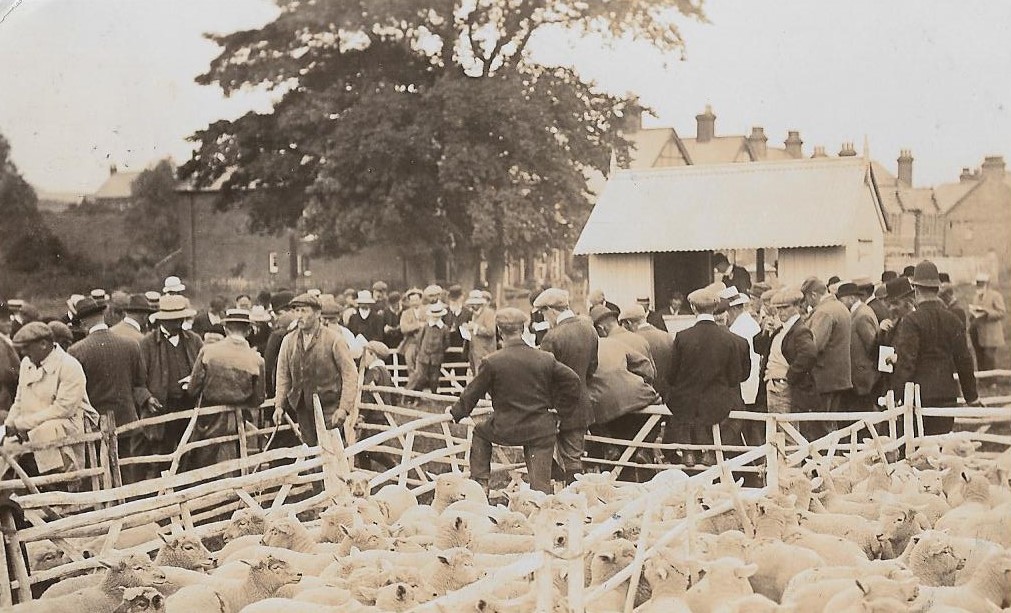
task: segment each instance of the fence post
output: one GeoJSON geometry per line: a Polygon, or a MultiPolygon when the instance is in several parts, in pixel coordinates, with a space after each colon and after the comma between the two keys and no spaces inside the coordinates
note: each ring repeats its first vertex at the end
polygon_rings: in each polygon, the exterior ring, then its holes
{"type": "Polygon", "coordinates": [[[104,421],[101,422],[103,439],[106,447],[106,454],[104,458],[107,462],[107,473],[111,478],[112,487],[121,487],[123,484],[120,463],[115,417],[113,413],[107,412],[104,417],[104,421]]]}
{"type": "Polygon", "coordinates": [[[903,400],[903,422],[904,430],[903,435],[905,456],[908,457],[913,452],[914,448],[914,385],[911,381],[905,384],[903,400]]]}
{"type": "Polygon", "coordinates": [[[0,508],[0,530],[3,534],[3,540],[6,544],[6,550],[4,554],[11,553],[10,559],[13,565],[14,577],[18,582],[18,596],[20,602],[27,602],[31,600],[31,585],[25,559],[22,553],[21,542],[17,532],[12,509],[8,507],[0,508]]]}
{"type": "Polygon", "coordinates": [[[314,420],[322,461],[324,488],[329,495],[334,495],[342,489],[338,484],[340,477],[350,475],[350,470],[339,428],[335,428],[331,431],[326,426],[321,404],[318,395],[313,394],[313,400],[314,420]]]}
{"type": "MultiPolygon", "coordinates": [[[[236,422],[236,430],[238,438],[238,447],[240,460],[248,457],[248,442],[246,436],[244,413],[242,407],[236,407],[233,409],[236,422]]],[[[247,475],[249,470],[245,465],[240,470],[240,474],[243,476],[247,475]]]]}
{"type": "Polygon", "coordinates": [[[765,485],[775,491],[778,491],[779,485],[779,458],[780,446],[779,448],[780,437],[778,431],[778,420],[775,413],[769,413],[765,419],[765,433],[767,449],[766,460],[765,485]]]}

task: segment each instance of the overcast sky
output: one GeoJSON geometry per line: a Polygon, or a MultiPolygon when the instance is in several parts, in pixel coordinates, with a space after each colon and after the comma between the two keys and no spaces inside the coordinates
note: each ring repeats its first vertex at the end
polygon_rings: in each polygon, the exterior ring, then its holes
{"type": "MultiPolygon", "coordinates": [[[[741,134],[763,125],[770,143],[780,145],[788,130],[799,129],[808,155],[816,144],[836,153],[843,141],[853,141],[860,152],[866,135],[873,156],[892,170],[900,147],[913,149],[915,182],[919,186],[957,180],[961,166],[978,166],[985,154],[1011,155],[1011,45],[1007,40],[1011,3],[1006,0],[708,0],[709,24],[684,23],[687,60],[665,57],[641,44],[605,49],[596,41],[573,45],[561,40],[538,40],[538,58],[572,64],[607,90],[636,93],[660,115],[651,125],[673,125],[684,136],[695,136],[694,116],[709,102],[717,115],[717,134],[741,134]]],[[[0,131],[12,142],[14,160],[29,181],[45,190],[91,192],[102,183],[112,162],[123,168],[141,168],[168,154],[182,162],[192,149],[185,137],[216,119],[236,117],[251,108],[268,109],[268,97],[252,93],[225,100],[216,88],[196,86],[193,80],[216,54],[216,46],[202,37],[203,32],[241,30],[268,22],[277,10],[266,0],[27,0],[7,13],[17,0],[0,0],[0,59],[0,131]]]]}

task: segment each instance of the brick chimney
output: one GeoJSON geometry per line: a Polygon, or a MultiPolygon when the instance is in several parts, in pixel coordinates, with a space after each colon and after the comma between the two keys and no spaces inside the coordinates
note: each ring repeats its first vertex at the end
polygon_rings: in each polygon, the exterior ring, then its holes
{"type": "Polygon", "coordinates": [[[993,178],[998,180],[1003,179],[1006,171],[1006,165],[1003,156],[996,155],[994,156],[986,156],[982,165],[981,174],[983,179],[993,178]]]}
{"type": "Polygon", "coordinates": [[[812,159],[819,158],[826,158],[827,156],[826,151],[824,146],[815,146],[814,151],[812,155],[812,159]]]}
{"type": "Polygon", "coordinates": [[[764,128],[756,126],[752,128],[752,132],[748,138],[748,142],[756,156],[760,160],[767,158],[767,141],[768,139],[764,132],[764,128]]]}
{"type": "Polygon", "coordinates": [[[702,114],[696,115],[697,125],[697,133],[696,137],[698,142],[703,143],[710,141],[715,137],[715,123],[716,117],[713,113],[710,105],[706,105],[705,110],[702,114]]]}
{"type": "Polygon", "coordinates": [[[964,183],[965,182],[978,180],[979,178],[978,174],[970,169],[969,167],[963,167],[959,178],[960,182],[964,183]]]}
{"type": "Polygon", "coordinates": [[[858,154],[855,150],[854,144],[851,142],[844,142],[838,154],[839,157],[854,157],[858,154]]]}
{"type": "Polygon", "coordinates": [[[791,157],[798,159],[803,158],[803,152],[802,150],[803,144],[798,131],[789,131],[787,139],[784,142],[787,154],[791,157]]]}
{"type": "Polygon", "coordinates": [[[913,163],[914,159],[911,154],[911,150],[903,149],[897,159],[897,177],[898,181],[908,186],[912,186],[913,182],[913,163]]]}

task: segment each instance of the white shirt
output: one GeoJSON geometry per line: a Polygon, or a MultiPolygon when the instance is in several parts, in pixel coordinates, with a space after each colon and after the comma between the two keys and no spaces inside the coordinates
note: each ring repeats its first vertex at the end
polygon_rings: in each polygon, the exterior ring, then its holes
{"type": "Polygon", "coordinates": [[[800,318],[800,314],[796,314],[790,318],[776,334],[772,340],[765,378],[766,381],[777,379],[785,379],[789,367],[789,363],[783,354],[782,349],[782,344],[784,337],[800,318]]]}
{"type": "Polygon", "coordinates": [[[104,330],[109,330],[108,325],[104,323],[99,323],[101,324],[97,324],[89,329],[88,334],[90,334],[97,331],[104,330]]]}
{"type": "Polygon", "coordinates": [[[371,309],[363,308],[359,307],[358,312],[359,314],[362,319],[368,319],[371,313],[371,309]]]}
{"type": "Polygon", "coordinates": [[[168,332],[165,328],[160,326],[160,331],[165,337],[174,347],[178,347],[180,340],[180,335],[169,336],[168,332]]]}
{"type": "Polygon", "coordinates": [[[863,302],[859,300],[857,300],[850,308],[851,313],[855,313],[859,306],[863,304],[863,302]]]}
{"type": "Polygon", "coordinates": [[[208,312],[208,320],[210,324],[214,326],[218,325],[221,321],[221,317],[217,315],[212,312],[208,312]]]}
{"type": "Polygon", "coordinates": [[[575,317],[575,313],[570,309],[567,309],[561,312],[560,312],[557,318],[557,323],[560,323],[565,320],[571,318],[575,317]]]}
{"type": "Polygon", "coordinates": [[[428,324],[429,327],[435,327],[442,328],[446,325],[442,319],[438,319],[434,321],[429,321],[428,324]]]}
{"type": "Polygon", "coordinates": [[[703,321],[715,322],[715,316],[711,314],[707,314],[703,313],[696,316],[696,323],[703,321]]]}
{"type": "Polygon", "coordinates": [[[122,321],[133,327],[139,332],[142,331],[140,324],[128,316],[126,316],[122,321]]]}

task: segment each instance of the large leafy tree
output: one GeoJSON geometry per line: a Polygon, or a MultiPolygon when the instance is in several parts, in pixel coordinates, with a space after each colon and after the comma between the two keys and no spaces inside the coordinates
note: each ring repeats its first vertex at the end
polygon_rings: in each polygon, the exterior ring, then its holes
{"type": "Polygon", "coordinates": [[[141,172],[131,186],[132,203],[126,214],[126,226],[133,229],[133,251],[151,260],[157,261],[179,247],[178,206],[176,190],[175,167],[167,160],[162,160],[155,166],[141,172]]]}
{"type": "Polygon", "coordinates": [[[316,244],[324,254],[339,255],[382,240],[411,253],[434,247],[443,249],[466,267],[482,255],[490,261],[493,281],[506,253],[527,253],[570,242],[590,208],[585,178],[592,172],[607,172],[612,153],[624,160],[628,145],[620,131],[622,118],[638,110],[636,101],[600,93],[571,69],[539,65],[532,60],[526,46],[536,37],[573,32],[596,34],[603,39],[644,38],[666,51],[680,52],[683,44],[675,22],[684,16],[702,18],[701,0],[281,0],[279,17],[261,29],[214,37],[223,50],[197,82],[220,85],[227,94],[245,87],[267,87],[284,93],[272,111],[214,123],[192,137],[200,145],[181,172],[203,186],[222,179],[223,206],[239,203],[249,210],[254,227],[269,230],[292,226],[320,237],[316,244]]]}
{"type": "Polygon", "coordinates": [[[0,134],[0,221],[0,260],[12,270],[22,272],[36,272],[61,264],[65,258],[65,250],[62,244],[45,223],[39,211],[36,191],[21,175],[11,158],[9,142],[0,134]]]}

